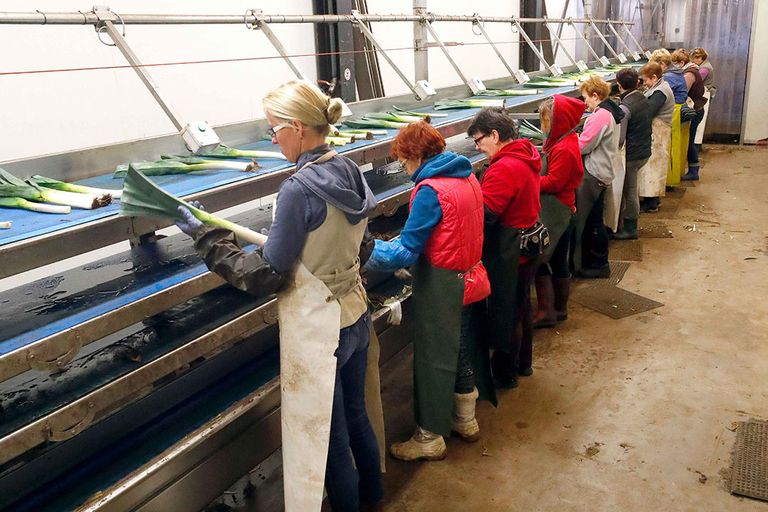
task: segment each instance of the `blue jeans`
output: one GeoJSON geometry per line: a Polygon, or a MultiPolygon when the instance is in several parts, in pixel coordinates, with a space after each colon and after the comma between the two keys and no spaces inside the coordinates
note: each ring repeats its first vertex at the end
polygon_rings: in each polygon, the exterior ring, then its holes
{"type": "Polygon", "coordinates": [[[697,172],[700,164],[699,161],[698,149],[695,143],[695,137],[699,126],[704,116],[704,108],[697,110],[695,116],[690,123],[690,134],[687,155],[688,167],[697,172]]]}
{"type": "Polygon", "coordinates": [[[335,353],[337,364],[325,485],[330,505],[334,512],[358,512],[361,501],[375,503],[383,498],[383,490],[378,443],[368,418],[365,402],[365,380],[367,361],[367,351],[370,338],[370,316],[366,312],[355,324],[341,330],[338,348],[335,353]]]}

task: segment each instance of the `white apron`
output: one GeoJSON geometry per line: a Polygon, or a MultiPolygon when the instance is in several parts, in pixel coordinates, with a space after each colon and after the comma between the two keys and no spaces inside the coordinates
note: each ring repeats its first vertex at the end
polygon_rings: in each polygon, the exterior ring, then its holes
{"type": "Polygon", "coordinates": [[[704,96],[708,100],[704,106],[704,115],[697,129],[695,136],[694,144],[702,144],[703,138],[704,133],[710,107],[711,101],[711,95],[710,91],[705,91],[704,96]]]}
{"type": "Polygon", "coordinates": [[[614,178],[607,188],[604,197],[604,213],[603,218],[604,224],[614,232],[618,231],[619,219],[621,208],[621,202],[626,171],[625,166],[625,148],[621,148],[616,154],[613,162],[614,178]]]}
{"type": "Polygon", "coordinates": [[[665,195],[667,178],[670,164],[669,147],[671,140],[671,126],[663,121],[659,117],[655,117],[652,122],[652,154],[647,163],[638,170],[638,195],[641,197],[662,197],[665,195]]]}

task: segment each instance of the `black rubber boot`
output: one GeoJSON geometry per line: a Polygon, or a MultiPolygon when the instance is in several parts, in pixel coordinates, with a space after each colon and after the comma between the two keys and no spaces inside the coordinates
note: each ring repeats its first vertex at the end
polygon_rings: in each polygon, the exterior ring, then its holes
{"type": "Polygon", "coordinates": [[[623,224],[622,230],[614,234],[612,238],[619,240],[634,240],[638,238],[637,227],[637,219],[624,219],[623,224]]]}
{"type": "Polygon", "coordinates": [[[554,298],[554,307],[557,321],[563,321],[568,318],[567,309],[570,287],[571,277],[565,278],[553,278],[554,298]]]}
{"type": "Polygon", "coordinates": [[[517,368],[512,355],[508,353],[496,349],[491,358],[491,366],[495,387],[501,389],[509,389],[518,387],[517,376],[517,368]]]}
{"type": "Polygon", "coordinates": [[[535,282],[537,305],[537,311],[533,317],[533,328],[547,328],[554,327],[557,321],[554,304],[554,298],[553,281],[552,276],[549,275],[535,276],[535,282]]]}

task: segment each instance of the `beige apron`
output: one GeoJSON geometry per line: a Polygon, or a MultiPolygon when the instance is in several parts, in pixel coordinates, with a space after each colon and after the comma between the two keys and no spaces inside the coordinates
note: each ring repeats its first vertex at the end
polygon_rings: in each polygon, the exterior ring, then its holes
{"type": "Polygon", "coordinates": [[[641,197],[663,197],[665,194],[667,177],[669,173],[670,158],[669,155],[669,147],[671,139],[671,125],[664,122],[658,117],[654,117],[652,124],[652,155],[648,161],[638,172],[638,195],[641,197]]]}
{"type": "Polygon", "coordinates": [[[616,154],[613,160],[614,178],[607,188],[604,197],[604,214],[603,216],[604,224],[614,232],[618,231],[619,219],[621,208],[621,201],[626,171],[625,166],[625,149],[623,146],[616,154]]]}
{"type": "Polygon", "coordinates": [[[694,142],[696,144],[702,144],[706,124],[711,103],[711,95],[710,91],[705,91],[704,96],[708,101],[704,104],[704,114],[702,119],[697,129],[694,142]]]}
{"type": "MultiPolygon", "coordinates": [[[[343,244],[345,235],[361,238],[366,225],[363,220],[351,230],[342,212],[329,204],[326,220],[318,229],[309,234],[300,260],[287,287],[278,294],[278,307],[280,339],[281,404],[284,498],[286,512],[318,512],[322,505],[337,361],[334,353],[338,346],[340,329],[354,323],[366,310],[365,292],[359,284],[359,261],[355,262],[350,268],[335,268],[339,261],[355,258],[359,247],[348,247],[343,244]],[[327,257],[330,251],[334,255],[333,259],[327,257]],[[333,249],[334,242],[339,244],[333,249]]],[[[301,168],[326,161],[337,154],[331,151],[301,168]]]]}

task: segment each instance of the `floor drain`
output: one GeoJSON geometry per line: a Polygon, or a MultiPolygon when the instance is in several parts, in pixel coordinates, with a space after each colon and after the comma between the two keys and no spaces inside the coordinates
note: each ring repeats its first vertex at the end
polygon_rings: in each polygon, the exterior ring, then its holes
{"type": "Polygon", "coordinates": [[[619,319],[651,310],[663,306],[664,304],[606,283],[577,288],[574,292],[574,301],[588,308],[614,319],[619,319]]]}
{"type": "Polygon", "coordinates": [[[639,240],[630,240],[618,241],[614,240],[610,242],[609,251],[609,259],[619,261],[642,261],[642,242],[639,240]]]}
{"type": "Polygon", "coordinates": [[[740,422],[738,427],[731,469],[731,493],[758,499],[768,501],[768,421],[752,419],[746,422],[740,422]]]}

